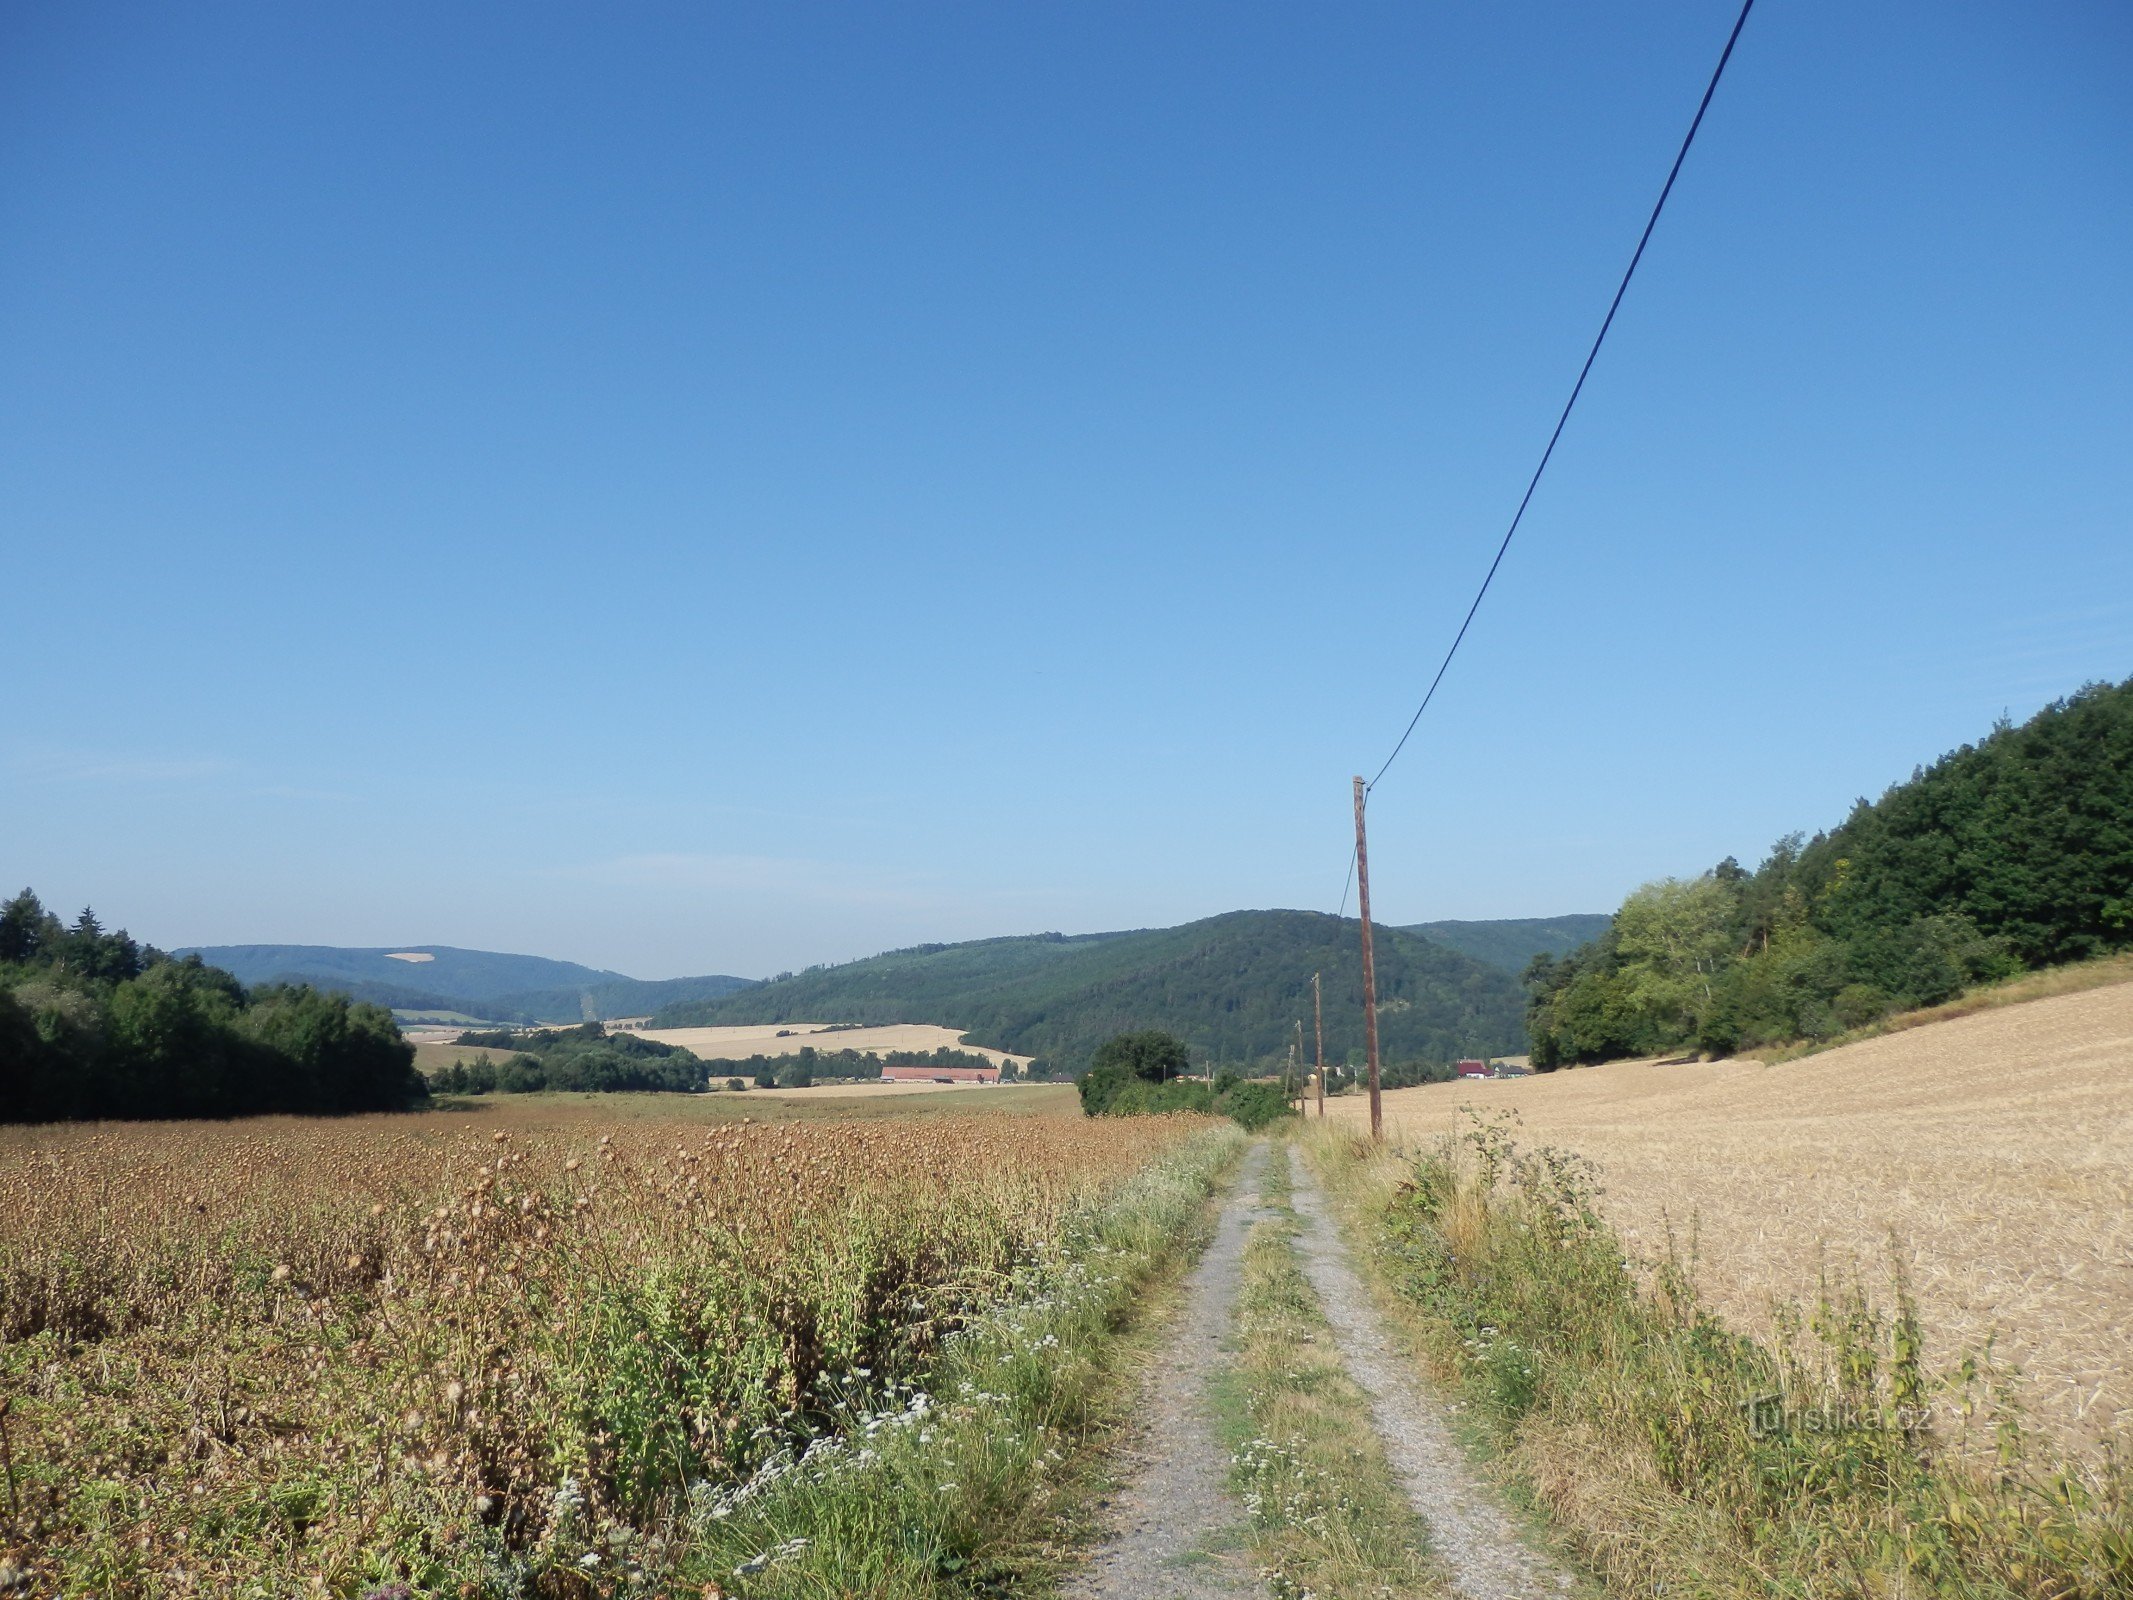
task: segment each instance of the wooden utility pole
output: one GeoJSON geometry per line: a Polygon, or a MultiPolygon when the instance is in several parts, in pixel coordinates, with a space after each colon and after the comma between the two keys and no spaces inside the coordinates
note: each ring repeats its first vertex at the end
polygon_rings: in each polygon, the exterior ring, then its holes
{"type": "Polygon", "coordinates": [[[1298,1018],[1294,1022],[1295,1036],[1293,1047],[1299,1066],[1299,1072],[1295,1098],[1296,1108],[1299,1114],[1303,1113],[1306,1090],[1301,1068],[1303,1044],[1302,1021],[1298,1018]]]}
{"type": "Polygon", "coordinates": [[[1314,1022],[1317,1086],[1317,1115],[1322,1119],[1324,1115],[1325,1083],[1326,1070],[1323,1043],[1322,999],[1321,994],[1321,974],[1315,971],[1313,984],[1314,1000],[1314,1022]]]}
{"type": "Polygon", "coordinates": [[[1375,1141],[1382,1141],[1382,1120],[1379,1047],[1369,891],[1365,818],[1366,784],[1362,776],[1356,776],[1353,781],[1358,896],[1361,925],[1361,945],[1371,1137],[1375,1141]]]}

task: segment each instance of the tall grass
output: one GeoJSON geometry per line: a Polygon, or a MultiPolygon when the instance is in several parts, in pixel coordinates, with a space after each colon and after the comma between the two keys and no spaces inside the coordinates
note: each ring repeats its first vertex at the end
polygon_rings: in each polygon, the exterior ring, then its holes
{"type": "Polygon", "coordinates": [[[1591,1171],[1575,1156],[1519,1147],[1500,1120],[1404,1159],[1334,1133],[1314,1137],[1316,1157],[1374,1243],[1378,1270],[1411,1311],[1435,1367],[1458,1388],[1510,1471],[1531,1487],[1590,1561],[1630,1592],[1726,1595],[1940,1595],[2060,1600],[2133,1594],[2133,1485],[2114,1454],[2091,1466],[2060,1461],[2024,1431],[1987,1350],[1942,1371],[1928,1366],[1920,1324],[1899,1278],[1879,1305],[1857,1286],[1826,1283],[1813,1304],[1780,1316],[1775,1339],[1763,1344],[1729,1331],[1699,1303],[1678,1253],[1643,1277],[1598,1213],[1591,1171]]]}

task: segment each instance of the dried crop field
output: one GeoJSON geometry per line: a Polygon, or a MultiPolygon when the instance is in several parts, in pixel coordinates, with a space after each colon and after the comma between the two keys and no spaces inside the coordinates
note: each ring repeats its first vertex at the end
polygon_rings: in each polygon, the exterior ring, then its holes
{"type": "Polygon", "coordinates": [[[0,1129],[0,1419],[12,1457],[6,1559],[29,1565],[35,1592],[117,1596],[354,1594],[401,1579],[426,1592],[495,1592],[500,1572],[531,1594],[616,1594],[662,1568],[682,1485],[733,1481],[825,1415],[923,1367],[943,1338],[1031,1259],[1057,1248],[1063,1227],[1196,1130],[1178,1118],[1092,1124],[1074,1114],[739,1122],[662,1114],[649,1095],[631,1109],[555,1102],[460,1114],[0,1129]]]}
{"type": "MultiPolygon", "coordinates": [[[[1522,1142],[1571,1148],[1597,1163],[1610,1218],[1644,1254],[1661,1253],[1670,1227],[1685,1250],[1694,1229],[1703,1296],[1740,1329],[1767,1332],[1773,1298],[1812,1299],[1821,1267],[1857,1276],[1886,1299],[1892,1246],[1919,1299],[1933,1363],[1950,1364],[1993,1334],[2026,1376],[2017,1393],[2031,1420],[2077,1446],[2124,1438],[2133,1414],[2133,984],[2122,983],[1934,1023],[1771,1067],[1752,1061],[1674,1065],[1632,1061],[1517,1080],[1435,1085],[1387,1094],[1388,1130],[1411,1143],[1456,1130],[1464,1107],[1517,1112],[1522,1142]]],[[[1356,1122],[1368,1116],[1361,1096],[1329,1101],[1329,1113],[1356,1122]]]]}

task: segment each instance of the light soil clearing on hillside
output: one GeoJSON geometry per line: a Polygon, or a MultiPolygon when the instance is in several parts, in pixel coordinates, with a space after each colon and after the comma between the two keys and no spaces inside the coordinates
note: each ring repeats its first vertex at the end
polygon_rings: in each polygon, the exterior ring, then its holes
{"type": "MultiPolygon", "coordinates": [[[[1685,1250],[1696,1229],[1699,1287],[1709,1303],[1745,1332],[1767,1334],[1774,1299],[1812,1300],[1824,1261],[1835,1275],[1856,1274],[1885,1300],[1892,1247],[1920,1303],[1933,1365],[1950,1365],[1998,1329],[2001,1351],[2026,1373],[2019,1397],[2034,1421],[2073,1444],[2095,1444],[2133,1421],[2133,983],[2020,1004],[1889,1035],[1784,1064],[1626,1062],[1518,1079],[1431,1085],[1385,1095],[1388,1134],[1414,1145],[1460,1129],[1465,1108],[1518,1113],[1521,1143],[1571,1148],[1598,1164],[1609,1218],[1643,1254],[1660,1255],[1670,1226],[1685,1250]]],[[[1368,1116],[1363,1096],[1328,1101],[1328,1115],[1361,1124],[1368,1116]]]]}
{"type": "Polygon", "coordinates": [[[706,1059],[744,1059],[752,1055],[782,1056],[810,1047],[824,1052],[850,1050],[879,1054],[895,1051],[926,1052],[951,1049],[982,1056],[995,1063],[1012,1062],[1020,1069],[1033,1058],[964,1043],[961,1031],[938,1025],[903,1024],[841,1029],[822,1023],[784,1023],[756,1025],[633,1030],[643,1037],[685,1048],[706,1059]]]}

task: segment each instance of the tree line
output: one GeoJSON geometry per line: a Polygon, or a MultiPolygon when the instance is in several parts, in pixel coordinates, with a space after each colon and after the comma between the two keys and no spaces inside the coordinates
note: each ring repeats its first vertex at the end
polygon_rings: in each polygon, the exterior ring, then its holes
{"type": "Polygon", "coordinates": [[[431,1090],[451,1094],[526,1093],[549,1091],[602,1092],[699,1092],[705,1087],[705,1066],[691,1051],[623,1031],[612,1033],[595,1020],[575,1027],[518,1032],[506,1029],[461,1032],[459,1045],[511,1052],[499,1063],[480,1056],[472,1063],[456,1063],[429,1075],[431,1090]]]}
{"type": "Polygon", "coordinates": [[[2088,687],[2017,727],[2001,721],[1984,740],[1952,752],[1812,840],[1789,834],[1752,873],[1730,858],[1695,879],[1661,879],[1630,894],[1601,938],[1561,959],[1537,958],[1527,970],[1533,1063],[1538,1069],[1688,1048],[1719,1055],[1779,1041],[1824,1038],[1904,1009],[1944,1002],[1972,985],[2133,945],[2133,682],[2088,687]]]}
{"type": "MultiPolygon", "coordinates": [[[[944,1068],[992,1070],[994,1063],[984,1055],[948,1047],[925,1051],[901,1050],[877,1053],[848,1049],[829,1051],[805,1045],[795,1052],[776,1056],[757,1054],[742,1058],[709,1058],[705,1062],[709,1078],[734,1083],[751,1083],[757,1087],[808,1087],[819,1081],[856,1082],[880,1080],[886,1068],[944,1068]]],[[[1012,1063],[999,1067],[1003,1082],[1016,1076],[1012,1063]]]]}
{"type": "Polygon", "coordinates": [[[427,1097],[408,1045],[388,1011],[299,984],[274,984],[248,990],[230,974],[192,957],[177,961],[123,931],[106,931],[91,909],[66,925],[26,889],[0,907],[0,1121],[215,1117],[271,1112],[334,1113],[405,1108],[427,1097]]]}
{"type": "Polygon", "coordinates": [[[988,1068],[993,1064],[983,1055],[947,1048],[929,1051],[893,1051],[883,1055],[851,1050],[824,1051],[809,1045],[787,1055],[702,1059],[689,1050],[626,1032],[609,1033],[599,1021],[571,1028],[519,1032],[507,1029],[466,1031],[457,1036],[460,1046],[509,1052],[501,1062],[482,1057],[434,1071],[427,1080],[432,1091],[451,1094],[526,1093],[548,1090],[591,1092],[700,1092],[723,1080],[730,1086],[808,1087],[819,1081],[878,1081],[885,1066],[988,1068]]]}

